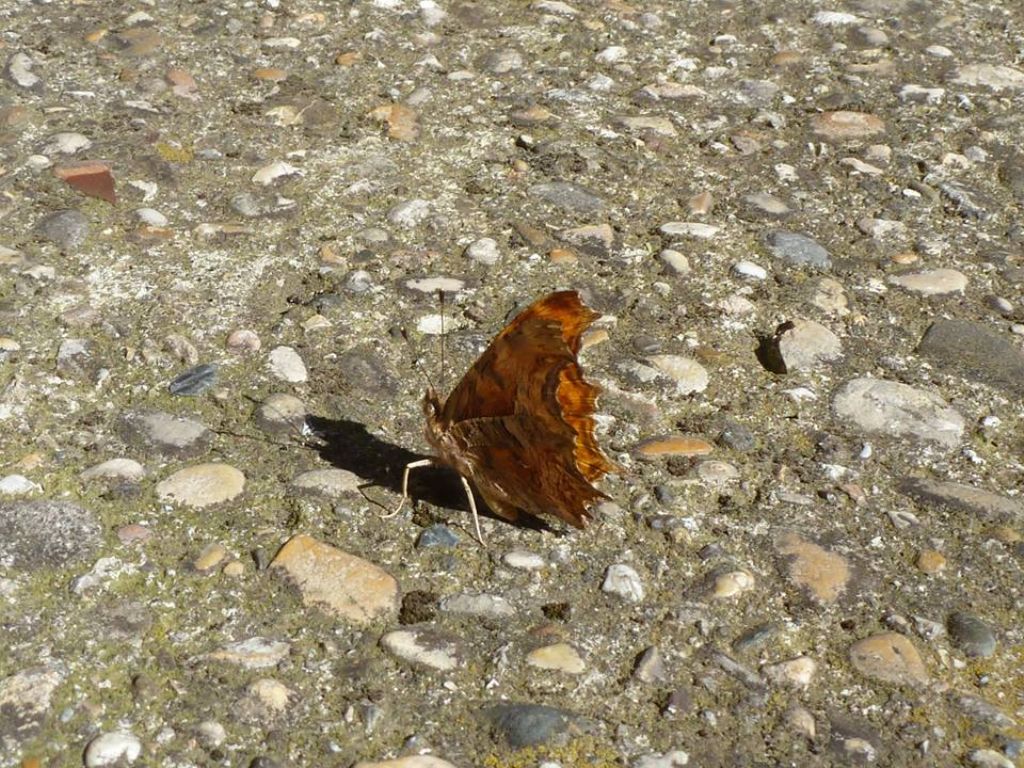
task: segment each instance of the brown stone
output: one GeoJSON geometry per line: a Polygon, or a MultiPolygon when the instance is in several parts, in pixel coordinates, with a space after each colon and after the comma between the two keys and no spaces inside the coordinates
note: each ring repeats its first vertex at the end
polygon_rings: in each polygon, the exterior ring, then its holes
{"type": "Polygon", "coordinates": [[[899,633],[887,632],[868,637],[854,643],[850,649],[850,658],[854,667],[865,676],[875,680],[899,685],[920,686],[926,684],[929,680],[928,672],[916,648],[909,639],[899,633]]]}
{"type": "Polygon", "coordinates": [[[781,537],[776,546],[778,552],[789,559],[786,565],[785,572],[790,581],[805,590],[814,601],[822,606],[834,603],[844,592],[851,576],[849,564],[841,555],[826,549],[793,533],[786,533],[781,537]]]}
{"type": "Polygon", "coordinates": [[[652,458],[664,456],[702,456],[710,454],[715,449],[711,443],[699,437],[684,435],[666,435],[645,440],[638,445],[635,452],[639,458],[652,458]]]}

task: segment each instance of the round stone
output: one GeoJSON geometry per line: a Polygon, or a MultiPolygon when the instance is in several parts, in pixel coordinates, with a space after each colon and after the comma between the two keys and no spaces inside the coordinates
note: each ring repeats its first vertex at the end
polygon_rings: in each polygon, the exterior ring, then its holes
{"type": "Polygon", "coordinates": [[[193,562],[193,569],[201,573],[208,573],[213,571],[228,555],[226,548],[221,543],[213,543],[204,548],[200,554],[193,562]]]}
{"type": "Polygon", "coordinates": [[[919,686],[926,684],[929,678],[926,668],[915,646],[903,635],[892,632],[886,632],[868,637],[854,643],[850,649],[850,658],[853,665],[860,673],[874,680],[900,685],[919,686]]]}
{"type": "Polygon", "coordinates": [[[492,266],[497,263],[500,257],[500,253],[497,241],[492,238],[485,237],[475,241],[468,246],[465,251],[465,256],[473,261],[486,266],[492,266]]]}
{"type": "Polygon", "coordinates": [[[229,465],[221,463],[205,463],[180,470],[156,485],[157,496],[163,501],[179,503],[198,509],[204,508],[236,498],[242,493],[245,483],[245,476],[241,471],[229,465]]]}
{"type": "Polygon", "coordinates": [[[867,138],[885,131],[885,122],[876,116],[871,114],[850,111],[835,111],[815,115],[811,121],[811,128],[814,133],[826,139],[843,141],[867,138]]]}
{"type": "Polygon", "coordinates": [[[798,688],[806,688],[811,684],[818,665],[811,657],[802,656],[779,663],[765,666],[762,671],[768,679],[776,684],[798,688]]]}
{"type": "Polygon", "coordinates": [[[924,573],[930,575],[934,575],[945,569],[946,565],[946,558],[942,553],[932,549],[925,549],[920,552],[916,560],[916,566],[924,573]]]}
{"type": "Polygon", "coordinates": [[[707,370],[699,363],[693,359],[677,355],[666,354],[652,356],[647,360],[660,372],[675,382],[676,386],[676,394],[681,395],[703,392],[709,384],[709,376],[707,370]]]}
{"type": "Polygon", "coordinates": [[[132,459],[124,458],[115,458],[95,465],[85,470],[79,475],[82,480],[107,479],[112,479],[130,482],[138,482],[142,480],[145,474],[144,466],[132,459]]]}
{"type": "Polygon", "coordinates": [[[100,735],[91,740],[85,750],[84,761],[87,768],[99,768],[103,766],[117,766],[134,763],[141,755],[142,749],[142,743],[135,735],[129,732],[107,732],[100,735]]]}
{"type": "Polygon", "coordinates": [[[725,599],[732,598],[752,589],[756,583],[752,574],[744,570],[736,570],[719,574],[714,578],[711,593],[714,599],[725,599]]]}
{"type": "Polygon", "coordinates": [[[260,429],[273,434],[292,433],[304,434],[305,420],[307,413],[307,409],[303,401],[293,395],[282,393],[275,393],[267,397],[260,405],[255,414],[255,420],[260,429]]]}
{"type": "Polygon", "coordinates": [[[959,445],[965,426],[964,418],[937,395],[899,382],[865,378],[852,379],[838,390],[833,400],[833,408],[836,415],[868,433],[885,434],[895,437],[912,437],[951,449],[959,445]]]}
{"type": "Polygon", "coordinates": [[[229,350],[238,353],[250,353],[258,351],[261,347],[261,342],[259,337],[255,331],[248,329],[236,329],[229,334],[226,341],[226,345],[229,350]]]}
{"type": "Polygon", "coordinates": [[[397,630],[385,634],[380,641],[381,645],[386,651],[399,658],[414,664],[442,671],[448,671],[456,668],[460,662],[460,654],[454,638],[429,627],[424,626],[397,630]]]}
{"type": "Polygon", "coordinates": [[[755,280],[762,281],[766,279],[768,274],[766,269],[751,261],[742,260],[733,265],[733,271],[739,276],[755,280]]]}
{"type": "Polygon", "coordinates": [[[510,567],[520,570],[538,570],[544,568],[547,564],[546,559],[539,554],[520,549],[514,549],[503,556],[502,561],[510,567]]]}
{"type": "Polygon", "coordinates": [[[842,357],[842,347],[840,339],[830,330],[821,324],[811,320],[794,320],[782,326],[777,337],[777,348],[786,372],[811,370],[824,363],[832,362],[842,357]]]}

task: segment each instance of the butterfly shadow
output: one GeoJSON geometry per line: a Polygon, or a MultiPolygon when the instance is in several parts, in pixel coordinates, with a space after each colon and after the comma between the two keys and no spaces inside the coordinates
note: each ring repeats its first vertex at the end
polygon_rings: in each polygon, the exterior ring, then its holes
{"type": "MultiPolygon", "coordinates": [[[[360,490],[369,501],[380,506],[382,511],[393,509],[402,490],[402,478],[406,465],[429,457],[382,440],[370,433],[364,424],[345,419],[332,419],[311,415],[306,418],[307,424],[319,438],[319,443],[312,446],[323,460],[338,468],[347,470],[368,481],[360,490]],[[390,490],[396,496],[389,498],[380,493],[374,494],[374,488],[390,490]]],[[[414,504],[421,501],[433,506],[465,512],[467,522],[471,511],[458,473],[440,464],[415,469],[410,473],[409,486],[410,501],[414,504]]],[[[474,494],[477,507],[481,515],[495,521],[508,522],[493,514],[479,494],[474,494]]],[[[516,522],[517,527],[551,530],[542,520],[516,522]]]]}

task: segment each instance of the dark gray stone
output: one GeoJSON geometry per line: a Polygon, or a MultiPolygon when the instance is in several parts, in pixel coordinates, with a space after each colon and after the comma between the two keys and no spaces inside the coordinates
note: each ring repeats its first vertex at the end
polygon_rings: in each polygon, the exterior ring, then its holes
{"type": "Polygon", "coordinates": [[[551,182],[533,185],[529,189],[530,194],[562,209],[577,213],[595,213],[601,210],[605,205],[605,201],[588,190],[576,184],[565,182],[551,182]]]}
{"type": "Polygon", "coordinates": [[[955,319],[943,319],[935,322],[927,329],[917,349],[918,353],[932,360],[940,370],[963,375],[973,380],[992,385],[1015,394],[1024,394],[1024,354],[1007,338],[985,325],[971,321],[955,319]]]}
{"type": "Polygon", "coordinates": [[[218,366],[214,364],[201,364],[183,372],[173,379],[168,386],[170,394],[180,396],[195,396],[210,389],[216,382],[218,366]]]}
{"type": "Polygon", "coordinates": [[[955,612],[948,617],[947,629],[951,638],[962,651],[969,657],[988,657],[994,654],[997,644],[995,636],[991,628],[980,618],[972,614],[964,612],[955,612]]]}
{"type": "Polygon", "coordinates": [[[941,194],[953,204],[957,213],[964,218],[983,221],[989,219],[992,215],[993,202],[976,190],[970,189],[961,185],[950,182],[945,182],[938,185],[941,194]]]}
{"type": "Polygon", "coordinates": [[[457,546],[459,542],[459,536],[447,526],[443,524],[434,524],[423,530],[418,537],[416,544],[417,548],[449,548],[457,546]]]}
{"type": "Polygon", "coordinates": [[[85,242],[89,232],[89,222],[86,216],[77,210],[60,210],[44,216],[35,226],[35,231],[43,237],[58,245],[64,251],[73,252],[85,242]]]}
{"type": "Polygon", "coordinates": [[[930,479],[909,477],[902,479],[898,485],[899,491],[923,504],[937,504],[953,510],[966,512],[988,522],[1017,522],[1024,521],[1024,502],[982,489],[951,482],[938,481],[930,479]]]}
{"type": "Polygon", "coordinates": [[[503,738],[511,748],[516,749],[543,744],[564,745],[573,737],[586,732],[589,728],[587,721],[572,713],[551,706],[519,703],[502,703],[484,710],[484,716],[491,724],[495,732],[503,738]]]}
{"type": "Polygon", "coordinates": [[[102,541],[102,527],[93,512],[70,502],[46,500],[0,502],[0,565],[8,564],[14,567],[35,570],[47,567],[60,567],[86,559],[96,552],[102,541]]]}
{"type": "Polygon", "coordinates": [[[782,230],[774,230],[766,236],[765,241],[772,254],[783,261],[796,266],[809,266],[821,269],[829,269],[831,265],[831,259],[828,251],[808,235],[782,230]]]}

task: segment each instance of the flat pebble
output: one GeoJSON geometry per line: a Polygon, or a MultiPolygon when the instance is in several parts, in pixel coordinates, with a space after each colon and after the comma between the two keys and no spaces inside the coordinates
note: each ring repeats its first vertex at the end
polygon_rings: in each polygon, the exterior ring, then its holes
{"type": "Polygon", "coordinates": [[[992,749],[974,749],[969,753],[967,757],[971,765],[978,766],[982,768],[1015,768],[1016,763],[1004,755],[992,749]]]}
{"type": "Polygon", "coordinates": [[[636,570],[626,564],[612,564],[606,571],[604,580],[601,587],[602,591],[616,596],[627,602],[636,603],[642,602],[645,597],[645,591],[642,580],[636,570]]]}
{"type": "Polygon", "coordinates": [[[567,211],[585,214],[599,213],[605,206],[605,200],[581,186],[568,182],[548,182],[546,183],[536,184],[528,188],[529,194],[567,211]]]}
{"type": "Polygon", "coordinates": [[[301,383],[307,381],[308,373],[304,362],[294,348],[287,346],[279,346],[269,352],[267,362],[268,368],[272,376],[280,380],[290,383],[301,383]]]}
{"type": "Polygon", "coordinates": [[[659,231],[664,235],[671,237],[685,237],[699,239],[709,239],[713,238],[717,235],[721,228],[717,226],[699,222],[669,222],[659,226],[659,231]]]}
{"type": "Polygon", "coordinates": [[[68,155],[73,155],[80,151],[91,148],[93,143],[88,137],[81,133],[77,132],[62,132],[52,135],[43,149],[43,154],[52,155],[57,153],[68,155]]]}
{"type": "Polygon", "coordinates": [[[635,450],[636,455],[641,458],[655,458],[663,456],[702,456],[711,453],[714,448],[712,444],[700,437],[681,435],[668,435],[650,438],[640,443],[635,450]]]}
{"type": "Polygon", "coordinates": [[[194,570],[200,573],[210,573],[220,565],[228,555],[226,548],[221,543],[212,543],[204,548],[200,554],[193,561],[192,566],[194,570]]]}
{"type": "Polygon", "coordinates": [[[783,560],[783,572],[787,579],[801,590],[817,604],[825,606],[836,602],[845,592],[852,576],[850,564],[841,554],[827,549],[793,532],[782,533],[775,543],[775,550],[783,560]]]}
{"type": "Polygon", "coordinates": [[[766,279],[768,274],[766,269],[753,262],[745,260],[741,260],[733,265],[733,271],[739,276],[755,280],[762,281],[766,279]]]}
{"type": "Polygon", "coordinates": [[[167,227],[169,223],[167,217],[158,211],[152,208],[139,208],[134,211],[137,218],[144,224],[155,227],[167,227]]]}
{"type": "Polygon", "coordinates": [[[685,254],[677,250],[671,249],[664,249],[658,253],[658,258],[665,266],[670,273],[677,275],[687,275],[691,270],[689,261],[685,254]]]}
{"type": "Polygon", "coordinates": [[[496,619],[508,618],[514,616],[516,612],[511,603],[505,598],[497,595],[461,593],[444,598],[439,605],[441,611],[449,613],[496,619]]]}
{"type": "Polygon", "coordinates": [[[276,160],[262,167],[253,175],[252,180],[256,183],[266,186],[271,184],[280,178],[303,175],[303,172],[298,168],[286,162],[280,160],[276,160]]]}
{"type": "Polygon", "coordinates": [[[929,680],[927,670],[915,646],[903,635],[891,631],[871,636],[855,642],[850,649],[850,659],[853,665],[860,673],[873,680],[899,685],[918,686],[926,684],[929,680]]]}
{"type": "Polygon", "coordinates": [[[112,479],[130,482],[139,482],[145,477],[145,470],[143,465],[133,459],[125,458],[115,458],[96,464],[80,473],[80,478],[84,480],[107,479],[112,479]]]}
{"type": "Polygon", "coordinates": [[[459,279],[446,277],[430,277],[409,280],[405,282],[406,287],[418,292],[435,296],[440,291],[447,293],[456,293],[462,290],[465,286],[465,282],[459,279]]]}
{"type": "Polygon", "coordinates": [[[156,485],[157,496],[163,501],[180,503],[193,508],[200,509],[234,499],[244,491],[245,477],[241,471],[229,465],[221,463],[206,463],[185,468],[174,473],[156,485]]]}
{"type": "Polygon", "coordinates": [[[871,434],[883,434],[895,437],[911,437],[951,449],[959,445],[965,426],[964,418],[936,394],[899,382],[867,378],[858,378],[845,383],[836,393],[833,400],[833,409],[838,417],[871,434]]]}
{"type": "Polygon", "coordinates": [[[946,557],[941,553],[931,548],[920,551],[916,559],[916,565],[919,570],[928,575],[936,575],[945,569],[946,565],[946,557]]]}
{"type": "Polygon", "coordinates": [[[701,482],[711,486],[723,487],[737,482],[741,476],[736,466],[728,462],[715,460],[706,460],[697,465],[694,474],[701,482]]]}
{"type": "Polygon", "coordinates": [[[189,369],[176,376],[168,385],[168,390],[171,395],[182,396],[196,396],[210,389],[216,384],[218,369],[217,364],[202,364],[189,369]]]}
{"type": "Polygon", "coordinates": [[[307,412],[307,408],[303,401],[293,395],[282,393],[274,393],[265,398],[260,404],[255,414],[256,423],[263,431],[275,434],[293,433],[304,434],[305,423],[307,412]]]}
{"type": "Polygon", "coordinates": [[[207,748],[217,748],[227,740],[227,732],[223,725],[217,721],[213,720],[207,720],[202,722],[197,726],[196,731],[200,741],[207,748]]]}
{"type": "Polygon", "coordinates": [[[831,265],[831,258],[828,251],[808,235],[781,230],[775,230],[767,234],[765,241],[772,254],[783,261],[795,266],[809,266],[820,269],[829,269],[831,265]]]}
{"type": "Polygon", "coordinates": [[[38,484],[21,474],[11,474],[0,478],[0,496],[22,496],[37,493],[42,491],[42,487],[38,484]]]}
{"type": "Polygon", "coordinates": [[[938,269],[921,272],[889,277],[889,282],[910,292],[925,296],[940,296],[955,293],[963,293],[968,283],[967,277],[957,270],[949,269],[938,269]]]}
{"type": "Polygon", "coordinates": [[[817,669],[817,664],[811,657],[801,656],[796,658],[775,664],[770,664],[762,667],[762,673],[771,681],[777,685],[787,686],[797,688],[807,688],[812,682],[817,669]]]}
{"type": "Polygon", "coordinates": [[[484,716],[509,747],[516,750],[548,743],[560,744],[565,742],[572,733],[589,730],[579,717],[567,711],[549,706],[525,703],[502,703],[489,707],[482,712],[484,716]]]}
{"type": "Polygon", "coordinates": [[[579,675],[585,671],[586,666],[578,651],[566,642],[540,647],[530,652],[526,657],[526,664],[541,669],[561,672],[571,675],[579,675]]]}
{"type": "Polygon", "coordinates": [[[99,521],[93,512],[70,502],[46,500],[0,501],[0,562],[31,571],[49,567],[62,567],[88,558],[96,552],[102,539],[102,529],[99,521]]]}
{"type": "Polygon", "coordinates": [[[103,733],[91,740],[85,750],[84,761],[87,768],[98,768],[102,766],[116,766],[134,763],[142,754],[142,743],[138,737],[127,731],[103,733]]]}
{"type": "Polygon", "coordinates": [[[257,333],[250,329],[236,329],[229,334],[226,340],[226,345],[229,350],[238,353],[253,353],[259,351],[262,345],[261,341],[257,333]]]}
{"type": "Polygon", "coordinates": [[[828,140],[835,141],[845,141],[869,138],[885,131],[885,124],[883,120],[872,114],[850,111],[823,112],[811,118],[811,128],[814,133],[828,140]]]}
{"type": "Polygon", "coordinates": [[[916,350],[941,370],[962,375],[968,379],[991,385],[1017,396],[1024,395],[1024,350],[1005,334],[988,325],[970,320],[941,318],[935,321],[926,330],[916,350]]]}
{"type": "Polygon", "coordinates": [[[452,529],[445,525],[438,523],[427,527],[421,532],[417,538],[416,543],[417,548],[425,549],[430,548],[449,548],[457,546],[459,542],[459,537],[452,529]]]}
{"type": "Polygon", "coordinates": [[[166,456],[185,458],[197,455],[205,451],[212,439],[212,433],[202,424],[192,419],[163,412],[124,414],[121,421],[122,429],[128,442],[166,456]]]}
{"type": "Polygon", "coordinates": [[[399,589],[397,581],[391,575],[375,564],[304,534],[296,534],[284,545],[273,560],[270,567],[285,575],[298,589],[306,606],[318,608],[331,616],[345,620],[357,625],[365,625],[397,614],[399,589]]]}
{"type": "Polygon", "coordinates": [[[951,640],[969,657],[979,657],[984,658],[992,656],[995,652],[997,644],[996,638],[990,626],[978,616],[965,612],[955,612],[948,617],[947,627],[951,640]]]}
{"type": "Polygon", "coordinates": [[[1005,65],[983,63],[981,64],[968,64],[960,67],[953,72],[952,82],[963,85],[987,87],[997,91],[1006,90],[1017,90],[1024,89],[1024,71],[1016,68],[1005,65]]]}
{"type": "Polygon", "coordinates": [[[1024,520],[1024,501],[985,489],[963,484],[920,477],[906,477],[897,486],[900,492],[927,506],[938,506],[955,511],[964,512],[981,520],[991,522],[1024,520]]]}
{"type": "Polygon", "coordinates": [[[676,388],[676,394],[681,395],[703,392],[707,387],[710,380],[707,370],[698,362],[690,358],[677,355],[666,354],[651,356],[648,360],[652,366],[675,382],[676,388]]]}
{"type": "Polygon", "coordinates": [[[547,560],[542,556],[536,553],[520,549],[515,549],[506,553],[502,558],[502,562],[509,566],[518,570],[525,570],[529,571],[543,569],[547,564],[547,560]]]}
{"type": "Polygon", "coordinates": [[[716,599],[728,599],[736,597],[752,589],[755,585],[755,579],[750,572],[743,570],[733,570],[718,574],[713,579],[712,583],[711,596],[716,599]]]}
{"type": "Polygon", "coordinates": [[[689,754],[681,750],[674,750],[664,753],[653,753],[641,756],[637,758],[630,763],[630,768],[682,768],[690,765],[689,754]]]}
{"type": "Polygon", "coordinates": [[[357,762],[352,768],[458,768],[455,764],[441,758],[430,755],[415,755],[404,757],[373,762],[357,762]]]}
{"type": "Polygon", "coordinates": [[[207,654],[207,658],[217,661],[222,661],[237,665],[247,669],[265,669],[275,666],[287,658],[291,647],[289,643],[282,641],[276,641],[257,636],[241,641],[230,643],[219,649],[207,654]]]}
{"type": "Polygon", "coordinates": [[[40,219],[35,226],[35,230],[43,237],[59,246],[64,251],[73,252],[86,242],[90,229],[89,222],[85,215],[76,210],[61,210],[49,214],[40,219]]]}
{"type": "Polygon", "coordinates": [[[296,490],[313,492],[331,498],[338,498],[357,491],[366,482],[361,478],[348,470],[337,468],[322,468],[301,473],[292,480],[292,485],[296,490]]]}
{"type": "Polygon", "coordinates": [[[390,222],[403,228],[413,228],[426,221],[432,214],[431,205],[426,200],[418,199],[405,201],[394,206],[388,211],[387,217],[390,222]]]}
{"type": "Polygon", "coordinates": [[[462,659],[456,639],[452,636],[430,627],[423,626],[401,629],[386,633],[380,640],[381,645],[387,652],[400,659],[421,666],[440,671],[448,671],[456,668],[462,659]]]}

